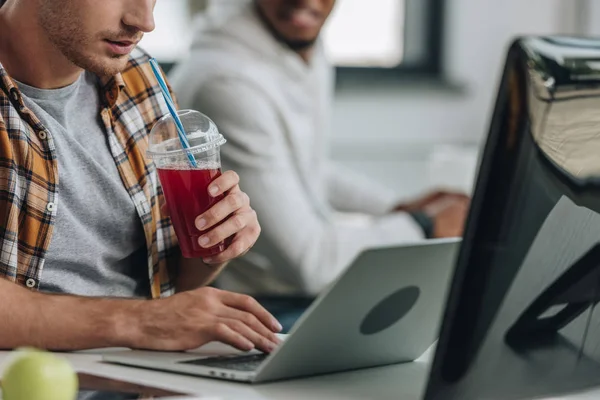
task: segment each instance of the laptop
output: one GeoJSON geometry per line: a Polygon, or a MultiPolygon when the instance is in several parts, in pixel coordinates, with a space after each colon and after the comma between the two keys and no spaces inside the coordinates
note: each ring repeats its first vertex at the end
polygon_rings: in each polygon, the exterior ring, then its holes
{"type": "Polygon", "coordinates": [[[300,319],[280,346],[270,355],[256,352],[231,354],[219,356],[203,356],[196,352],[172,353],[130,350],[108,353],[102,358],[106,362],[236,381],[257,383],[413,361],[423,354],[436,340],[439,324],[453,265],[461,240],[457,238],[425,241],[396,247],[370,249],[362,253],[344,273],[318,297],[300,319]]]}

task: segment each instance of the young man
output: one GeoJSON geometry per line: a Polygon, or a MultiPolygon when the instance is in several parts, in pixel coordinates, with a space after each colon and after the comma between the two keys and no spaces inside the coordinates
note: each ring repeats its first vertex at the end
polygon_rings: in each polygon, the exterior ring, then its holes
{"type": "MultiPolygon", "coordinates": [[[[329,118],[333,87],[332,70],[324,56],[319,34],[334,5],[334,0],[256,0],[247,4],[221,24],[203,21],[205,29],[198,32],[189,58],[172,72],[172,83],[183,107],[199,109],[211,116],[229,141],[222,154],[224,164],[237,170],[259,216],[263,232],[252,252],[218,279],[222,287],[261,296],[312,296],[334,280],[361,250],[368,246],[394,244],[428,237],[461,236],[468,200],[465,196],[438,193],[410,204],[400,205],[392,192],[368,180],[335,166],[328,160],[329,118]]],[[[264,302],[274,304],[274,298],[264,302]]]]}
{"type": "Polygon", "coordinates": [[[260,231],[255,212],[250,208],[248,196],[239,189],[237,175],[229,171],[213,182],[214,194],[226,193],[225,199],[194,221],[198,228],[209,229],[207,247],[233,235],[233,245],[213,259],[198,260],[181,258],[170,220],[160,211],[164,201],[154,165],[146,156],[148,130],[167,110],[145,54],[135,48],[144,33],[154,30],[153,11],[155,0],[0,0],[0,277],[0,349],[28,346],[65,350],[112,346],[165,350],[191,349],[216,339],[245,350],[256,348],[270,352],[277,343],[278,322],[251,298],[206,287],[228,261],[243,254],[255,243],[260,231]],[[218,228],[214,226],[229,216],[218,228]]]}

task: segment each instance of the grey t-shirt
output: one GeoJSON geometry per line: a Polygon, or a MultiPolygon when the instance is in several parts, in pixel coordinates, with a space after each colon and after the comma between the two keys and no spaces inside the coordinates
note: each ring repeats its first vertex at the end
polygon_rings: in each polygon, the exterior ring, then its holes
{"type": "Polygon", "coordinates": [[[54,231],[42,273],[40,285],[40,291],[95,296],[126,297],[149,297],[149,280],[146,245],[143,228],[133,202],[122,182],[121,178],[109,148],[104,126],[100,118],[100,97],[96,76],[85,71],[73,85],[58,89],[45,90],[19,84],[25,103],[43,123],[49,132],[57,150],[59,179],[56,217],[54,231]]]}

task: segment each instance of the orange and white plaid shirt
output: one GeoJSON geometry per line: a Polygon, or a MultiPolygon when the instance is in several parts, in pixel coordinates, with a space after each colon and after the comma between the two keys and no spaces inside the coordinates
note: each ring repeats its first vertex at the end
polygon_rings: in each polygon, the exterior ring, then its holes
{"type": "MultiPolygon", "coordinates": [[[[18,87],[0,63],[0,276],[32,289],[39,289],[46,254],[51,240],[59,202],[57,155],[52,134],[24,104],[18,87]]],[[[169,111],[151,69],[148,56],[137,48],[124,71],[116,76],[102,81],[101,98],[104,102],[100,113],[113,157],[123,183],[132,199],[143,225],[148,252],[148,268],[152,298],[167,296],[174,292],[173,280],[179,252],[176,238],[170,219],[161,215],[160,207],[163,203],[163,195],[154,164],[146,156],[149,131],[157,120],[169,111]]]]}

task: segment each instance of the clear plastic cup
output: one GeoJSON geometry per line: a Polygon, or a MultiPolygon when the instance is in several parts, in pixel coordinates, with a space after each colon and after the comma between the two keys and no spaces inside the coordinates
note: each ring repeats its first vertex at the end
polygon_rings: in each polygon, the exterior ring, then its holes
{"type": "Polygon", "coordinates": [[[179,138],[174,120],[170,114],[163,117],[152,127],[149,138],[148,156],[154,160],[162,187],[170,216],[184,257],[189,258],[202,258],[214,256],[225,250],[229,243],[222,242],[210,248],[201,247],[197,239],[205,232],[197,229],[195,224],[196,218],[222,199],[223,195],[214,197],[209,194],[208,187],[211,182],[221,175],[220,147],[226,142],[211,119],[199,112],[191,110],[180,110],[178,114],[184,128],[190,147],[184,151],[179,138]],[[195,161],[195,167],[189,157],[195,161]]]}

